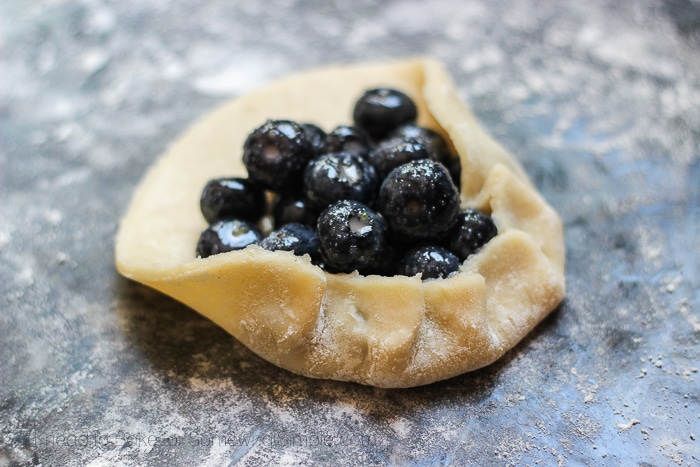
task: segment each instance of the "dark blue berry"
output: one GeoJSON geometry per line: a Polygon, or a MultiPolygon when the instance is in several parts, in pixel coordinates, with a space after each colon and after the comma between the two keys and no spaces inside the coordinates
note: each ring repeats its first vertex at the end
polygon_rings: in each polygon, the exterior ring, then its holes
{"type": "Polygon", "coordinates": [[[416,139],[422,141],[428,148],[431,154],[431,159],[444,164],[445,161],[452,158],[452,153],[447,143],[441,134],[429,128],[410,123],[402,125],[398,127],[388,135],[388,138],[416,139]]]}
{"type": "Polygon", "coordinates": [[[313,152],[317,156],[329,151],[326,150],[326,141],[327,135],[325,131],[318,126],[314,124],[310,123],[302,123],[301,126],[305,134],[306,138],[312,146],[313,152]]]}
{"type": "Polygon", "coordinates": [[[393,138],[381,141],[370,153],[368,159],[377,171],[378,179],[382,180],[395,168],[405,163],[416,160],[425,159],[430,158],[430,153],[422,141],[414,138],[405,139],[403,138],[393,138]]]}
{"type": "Polygon", "coordinates": [[[354,154],[364,158],[368,156],[372,146],[370,138],[363,130],[358,127],[341,125],[332,130],[326,137],[326,148],[327,152],[344,152],[354,154]]]}
{"type": "Polygon", "coordinates": [[[304,194],[314,208],[319,211],[336,201],[345,199],[368,202],[375,196],[378,183],[375,170],[371,164],[357,155],[348,153],[329,153],[311,161],[304,172],[304,194]]]}
{"type": "Polygon", "coordinates": [[[368,267],[385,247],[385,224],[381,216],[363,203],[350,200],[343,200],[330,205],[319,217],[317,224],[317,236],[320,243],[322,257],[327,269],[334,272],[350,272],[368,267]]]}
{"type": "Polygon", "coordinates": [[[391,227],[393,234],[398,235],[397,240],[420,241],[433,241],[442,238],[456,222],[460,203],[459,193],[447,170],[443,165],[430,160],[418,160],[401,165],[392,171],[383,182],[379,191],[378,205],[391,227]]]}
{"type": "Polygon", "coordinates": [[[316,237],[314,229],[310,226],[297,223],[289,223],[272,232],[260,242],[260,246],[268,250],[273,251],[277,250],[292,251],[295,255],[300,256],[307,254],[315,261],[320,259],[319,241],[316,237]]]}
{"type": "Polygon", "coordinates": [[[237,218],[257,222],[264,213],[266,205],[264,190],[247,179],[241,178],[222,178],[209,181],[204,187],[200,200],[201,211],[206,221],[210,224],[219,220],[237,218]]]}
{"type": "Polygon", "coordinates": [[[300,125],[292,121],[286,120],[270,120],[250,133],[244,144],[243,161],[248,171],[249,178],[267,189],[282,193],[293,192],[301,186],[301,175],[307,163],[314,155],[314,150],[307,138],[306,133],[300,125]]]}
{"type": "Polygon", "coordinates": [[[429,128],[410,123],[400,126],[390,133],[389,138],[416,139],[423,142],[430,152],[430,158],[445,165],[452,176],[454,182],[459,188],[461,168],[459,159],[453,152],[441,134],[429,128]]]}
{"type": "Polygon", "coordinates": [[[433,245],[425,245],[412,248],[401,261],[398,268],[399,274],[409,276],[414,276],[418,274],[422,274],[422,279],[427,280],[447,277],[458,270],[461,264],[459,258],[448,250],[442,247],[433,245]]]}
{"type": "Polygon", "coordinates": [[[258,243],[262,238],[262,234],[254,224],[243,220],[234,219],[215,222],[201,233],[197,246],[197,255],[203,258],[217,254],[242,249],[251,244],[258,243]]]}
{"type": "Polygon", "coordinates": [[[406,94],[397,90],[386,88],[379,88],[366,91],[356,102],[353,112],[353,118],[356,126],[363,128],[375,141],[386,137],[388,133],[400,125],[415,121],[417,114],[417,108],[413,100],[406,94]]]}
{"type": "Polygon", "coordinates": [[[459,213],[459,219],[448,239],[447,247],[463,261],[470,255],[477,251],[498,233],[497,228],[491,217],[475,209],[470,208],[459,213]]]}
{"type": "Polygon", "coordinates": [[[311,209],[307,200],[303,196],[291,197],[292,196],[279,199],[275,204],[273,210],[274,225],[278,227],[290,223],[299,223],[312,226],[315,226],[318,213],[311,209]]]}

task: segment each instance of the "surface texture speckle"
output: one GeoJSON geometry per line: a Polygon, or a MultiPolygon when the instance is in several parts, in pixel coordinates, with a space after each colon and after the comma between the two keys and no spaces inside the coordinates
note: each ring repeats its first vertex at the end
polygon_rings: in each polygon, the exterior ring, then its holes
{"type": "Polygon", "coordinates": [[[336,465],[348,460],[363,465],[697,465],[700,461],[700,231],[700,3],[696,0],[595,1],[354,1],[275,0],[270,2],[89,0],[7,1],[0,3],[0,416],[0,465],[336,465]],[[409,390],[384,390],[294,376],[260,359],[213,324],[177,302],[116,275],[112,250],[117,224],[145,170],[188,125],[223,101],[290,73],[328,64],[399,58],[422,53],[444,61],[463,96],[491,133],[521,161],[538,188],[561,215],[567,232],[567,300],[506,357],[487,368],[440,383],[409,390]]]}

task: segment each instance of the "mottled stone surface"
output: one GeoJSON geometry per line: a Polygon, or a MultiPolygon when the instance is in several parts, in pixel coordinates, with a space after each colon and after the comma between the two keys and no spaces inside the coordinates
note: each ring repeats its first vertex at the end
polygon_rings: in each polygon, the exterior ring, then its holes
{"type": "Polygon", "coordinates": [[[258,465],[335,464],[582,465],[697,465],[700,460],[700,231],[700,4],[697,0],[617,1],[456,0],[354,1],[214,1],[3,0],[0,13],[0,465],[258,465]],[[568,294],[565,303],[501,361],[483,370],[426,387],[408,390],[385,390],[300,378],[266,363],[198,314],[159,294],[116,275],[111,251],[118,220],[143,172],[181,131],[216,105],[271,79],[319,65],[401,57],[427,53],[445,61],[464,96],[492,133],[520,159],[546,198],[560,211],[566,228],[568,294]]]}

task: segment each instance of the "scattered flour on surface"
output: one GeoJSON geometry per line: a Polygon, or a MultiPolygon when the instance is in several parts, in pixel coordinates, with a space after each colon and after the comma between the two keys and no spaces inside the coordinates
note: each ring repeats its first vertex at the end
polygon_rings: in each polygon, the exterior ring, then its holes
{"type": "Polygon", "coordinates": [[[619,430],[626,431],[632,428],[633,426],[641,423],[641,421],[637,419],[632,419],[627,423],[618,423],[616,426],[619,430]]]}

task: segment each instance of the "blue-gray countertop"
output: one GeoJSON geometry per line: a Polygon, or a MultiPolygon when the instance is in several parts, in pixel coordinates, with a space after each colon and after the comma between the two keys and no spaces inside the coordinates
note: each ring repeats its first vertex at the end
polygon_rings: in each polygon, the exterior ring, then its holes
{"type": "Polygon", "coordinates": [[[0,465],[338,465],[699,465],[700,447],[700,3],[696,0],[637,1],[437,0],[372,1],[76,0],[37,1],[5,0],[0,4],[0,465]],[[155,292],[117,276],[113,262],[113,241],[118,221],[144,171],[182,130],[217,104],[280,76],[321,65],[406,57],[420,53],[443,59],[464,97],[492,133],[520,159],[545,197],[561,213],[566,229],[568,295],[563,305],[502,360],[483,370],[425,387],[407,390],[385,390],[300,378],[266,363],[197,313],[155,292]]]}

